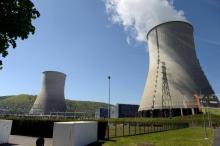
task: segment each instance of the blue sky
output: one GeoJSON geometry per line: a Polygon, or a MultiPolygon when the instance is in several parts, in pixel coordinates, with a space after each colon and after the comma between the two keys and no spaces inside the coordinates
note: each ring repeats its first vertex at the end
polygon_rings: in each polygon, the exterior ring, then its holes
{"type": "MultiPolygon", "coordinates": [[[[128,32],[124,32],[123,28],[118,25],[112,24],[106,12],[103,0],[67,0],[63,1],[53,0],[35,0],[34,3],[42,16],[34,22],[36,29],[36,33],[24,41],[18,41],[16,50],[9,49],[9,55],[3,60],[4,67],[0,74],[0,96],[7,95],[24,94],[38,94],[41,84],[42,72],[46,70],[53,70],[63,72],[67,74],[65,93],[66,98],[77,100],[89,100],[107,102],[108,94],[108,81],[107,76],[111,74],[112,80],[112,90],[111,95],[112,99],[112,103],[132,103],[139,104],[143,91],[148,69],[148,59],[147,44],[134,42],[127,44],[126,39],[128,32]]],[[[220,71],[220,16],[220,2],[217,0],[195,0],[191,1],[181,0],[176,0],[174,4],[178,10],[183,10],[187,18],[193,25],[195,30],[194,34],[197,54],[203,69],[212,86],[216,93],[220,93],[219,77],[220,71]]]]}

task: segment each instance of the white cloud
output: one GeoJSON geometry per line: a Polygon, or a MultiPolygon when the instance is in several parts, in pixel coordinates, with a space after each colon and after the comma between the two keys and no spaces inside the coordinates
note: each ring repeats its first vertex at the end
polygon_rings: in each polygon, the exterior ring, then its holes
{"type": "Polygon", "coordinates": [[[203,38],[199,38],[200,40],[211,45],[220,46],[220,41],[216,41],[203,38]]]}
{"type": "Polygon", "coordinates": [[[129,35],[126,39],[126,41],[130,46],[131,42],[129,35]]]}
{"type": "Polygon", "coordinates": [[[206,2],[212,6],[220,8],[220,1],[218,0],[205,0],[206,2]]]}
{"type": "MultiPolygon", "coordinates": [[[[146,40],[146,35],[149,30],[155,26],[162,23],[169,21],[187,21],[184,15],[184,11],[178,11],[174,8],[173,4],[173,0],[105,0],[106,10],[109,15],[112,22],[123,26],[125,31],[129,31],[130,35],[129,39],[132,38],[139,42],[145,42],[146,40]]],[[[127,39],[127,42],[132,42],[129,40],[127,39]]]]}

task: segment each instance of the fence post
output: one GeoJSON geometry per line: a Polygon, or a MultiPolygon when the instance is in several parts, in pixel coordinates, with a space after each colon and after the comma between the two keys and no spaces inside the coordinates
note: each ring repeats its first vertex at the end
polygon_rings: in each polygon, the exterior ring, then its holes
{"type": "Polygon", "coordinates": [[[117,137],[117,122],[115,120],[115,137],[117,137]]]}
{"type": "Polygon", "coordinates": [[[149,133],[149,122],[147,125],[147,133],[149,133]]]}
{"type": "Polygon", "coordinates": [[[170,123],[168,123],[168,128],[166,129],[170,130],[170,123]]]}
{"type": "Polygon", "coordinates": [[[123,120],[123,137],[124,135],[124,124],[125,124],[123,120]]]}
{"type": "Polygon", "coordinates": [[[129,137],[130,135],[130,120],[129,122],[129,137]]]}
{"type": "Polygon", "coordinates": [[[136,134],[136,120],[135,122],[135,136],[136,134]]]}
{"type": "Polygon", "coordinates": [[[166,123],[166,132],[168,129],[168,123],[166,123]]]}
{"type": "Polygon", "coordinates": [[[141,129],[140,122],[138,122],[138,126],[139,132],[138,134],[141,134],[141,129]]]}
{"type": "Polygon", "coordinates": [[[159,130],[159,123],[158,122],[156,123],[157,133],[159,130]]]}
{"type": "Polygon", "coordinates": [[[107,127],[107,137],[109,141],[109,122],[107,125],[108,129],[107,127]]]}
{"type": "Polygon", "coordinates": [[[163,131],[166,131],[166,125],[167,124],[163,123],[163,131]]]}
{"type": "Polygon", "coordinates": [[[153,132],[155,132],[155,122],[153,122],[153,132]]]}
{"type": "Polygon", "coordinates": [[[144,121],[144,135],[146,132],[146,123],[144,121]]]}
{"type": "Polygon", "coordinates": [[[162,124],[158,123],[158,131],[161,132],[161,125],[162,124]]]}

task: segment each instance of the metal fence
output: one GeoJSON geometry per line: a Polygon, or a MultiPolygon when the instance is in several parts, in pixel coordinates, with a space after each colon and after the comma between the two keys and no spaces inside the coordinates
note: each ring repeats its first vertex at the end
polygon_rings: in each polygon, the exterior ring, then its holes
{"type": "Polygon", "coordinates": [[[190,127],[188,123],[166,123],[148,122],[120,122],[116,121],[114,122],[110,122],[106,129],[106,132],[105,139],[108,139],[117,137],[130,136],[143,134],[159,132],[184,128],[190,127]]]}

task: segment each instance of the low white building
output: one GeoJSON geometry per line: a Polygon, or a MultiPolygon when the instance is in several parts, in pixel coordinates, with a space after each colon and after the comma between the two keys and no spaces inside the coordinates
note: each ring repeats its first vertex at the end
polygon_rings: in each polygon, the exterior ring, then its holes
{"type": "Polygon", "coordinates": [[[0,144],[8,143],[10,132],[11,134],[12,121],[13,120],[0,120],[0,144]]]}
{"type": "Polygon", "coordinates": [[[95,121],[79,121],[77,122],[57,122],[54,124],[53,135],[53,146],[84,146],[97,141],[98,137],[97,139],[98,123],[95,121]]]}

